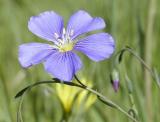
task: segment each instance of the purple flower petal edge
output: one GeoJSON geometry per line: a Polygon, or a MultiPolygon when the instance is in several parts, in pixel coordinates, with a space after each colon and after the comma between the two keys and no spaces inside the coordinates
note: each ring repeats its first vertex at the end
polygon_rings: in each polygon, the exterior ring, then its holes
{"type": "Polygon", "coordinates": [[[73,32],[73,35],[71,35],[71,39],[75,39],[78,36],[85,33],[96,30],[103,29],[105,27],[105,23],[103,19],[99,17],[93,18],[85,11],[81,10],[79,10],[79,11],[73,14],[70,19],[67,26],[67,32],[69,33],[73,32]]]}
{"type": "Polygon", "coordinates": [[[88,56],[89,58],[95,61],[100,61],[110,57],[114,51],[115,47],[114,41],[111,35],[110,35],[106,33],[100,33],[98,34],[94,34],[87,37],[78,41],[75,45],[74,50],[80,51],[81,52],[88,56]]]}
{"type": "Polygon", "coordinates": [[[74,74],[82,67],[82,63],[79,57],[74,53],[70,51],[63,53],[58,52],[52,55],[48,58],[46,62],[44,62],[45,70],[49,73],[57,78],[58,78],[64,81],[71,81],[73,77],[74,74]]]}
{"type": "Polygon", "coordinates": [[[28,23],[28,27],[30,31],[41,38],[49,41],[54,41],[52,42],[56,41],[56,38],[54,37],[55,33],[60,36],[61,36],[63,27],[63,18],[53,11],[47,11],[42,13],[37,16],[35,16],[31,17],[28,23]]]}
{"type": "Polygon", "coordinates": [[[33,65],[35,65],[41,63],[41,62],[46,60],[50,55],[56,52],[49,44],[37,43],[26,43],[28,44],[23,44],[19,46],[19,55],[18,57],[20,58],[18,58],[21,65],[25,68],[27,68],[33,65]]]}

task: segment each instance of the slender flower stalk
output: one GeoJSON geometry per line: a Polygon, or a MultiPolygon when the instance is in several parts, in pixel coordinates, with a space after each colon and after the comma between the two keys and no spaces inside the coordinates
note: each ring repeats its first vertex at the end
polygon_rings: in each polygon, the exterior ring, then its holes
{"type": "MultiPolygon", "coordinates": [[[[89,94],[88,95],[88,91],[85,91],[79,88],[67,86],[63,84],[57,84],[55,87],[56,92],[57,96],[58,97],[60,102],[62,105],[63,110],[64,114],[71,114],[73,108],[76,107],[78,109],[80,108],[82,103],[83,103],[84,110],[86,110],[95,102],[97,97],[95,95],[89,94]]],[[[83,76],[82,79],[82,83],[80,84],[85,87],[84,84],[84,82],[87,86],[92,87],[92,83],[90,82],[86,82],[89,80],[86,80],[83,76]],[[82,84],[83,83],[83,85],[82,84]]],[[[76,82],[76,79],[75,79],[71,82],[76,82]]]]}
{"type": "Polygon", "coordinates": [[[132,83],[128,76],[126,74],[125,79],[127,86],[129,95],[129,99],[131,107],[129,111],[130,115],[131,113],[134,118],[138,118],[138,111],[136,107],[135,102],[133,95],[133,88],[132,83]]]}
{"type": "MultiPolygon", "coordinates": [[[[77,97],[76,102],[77,109],[81,109],[80,108],[83,102],[83,110],[87,111],[90,107],[93,103],[94,104],[97,99],[97,96],[93,94],[92,94],[85,90],[81,90],[77,97]]],[[[82,77],[81,81],[79,83],[85,87],[87,87],[87,86],[91,88],[93,87],[93,85],[91,81],[90,82],[84,78],[82,77]]],[[[75,74],[76,79],[74,80],[79,80],[75,74]]]]}
{"type": "Polygon", "coordinates": [[[140,56],[136,54],[134,50],[129,47],[127,47],[123,48],[123,49],[118,52],[120,53],[117,53],[118,59],[120,62],[122,59],[122,57],[125,51],[127,51],[133,55],[146,69],[147,70],[148,70],[154,81],[156,81],[157,86],[160,88],[159,79],[157,79],[156,74],[148,65],[147,63],[146,65],[146,63],[140,56]]]}
{"type": "Polygon", "coordinates": [[[94,90],[87,87],[86,90],[87,90],[94,94],[98,96],[98,99],[99,97],[101,102],[102,100],[105,104],[110,106],[116,109],[124,114],[135,122],[138,122],[138,120],[137,120],[133,117],[127,112],[118,105],[113,102],[98,92],[94,90]]]}
{"type": "MultiPolygon", "coordinates": [[[[124,114],[128,117],[135,122],[138,122],[138,120],[137,120],[133,117],[127,112],[118,105],[112,101],[110,100],[106,97],[100,93],[93,89],[86,86],[80,85],[82,84],[78,84],[71,82],[62,82],[58,79],[54,79],[51,81],[45,81],[37,82],[26,87],[16,94],[15,98],[21,97],[23,96],[25,92],[38,85],[43,84],[58,83],[67,85],[81,88],[90,92],[98,97],[100,101],[101,101],[107,105],[111,106],[111,107],[116,109],[124,114]]],[[[79,78],[78,80],[80,81],[79,78]]]]}

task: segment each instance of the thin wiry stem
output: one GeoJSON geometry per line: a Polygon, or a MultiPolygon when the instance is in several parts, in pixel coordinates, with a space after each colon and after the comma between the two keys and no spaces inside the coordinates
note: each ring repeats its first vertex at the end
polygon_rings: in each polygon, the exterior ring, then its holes
{"type": "Polygon", "coordinates": [[[25,93],[30,90],[34,87],[39,85],[44,84],[56,83],[63,84],[71,86],[75,86],[81,88],[85,89],[84,88],[84,87],[80,85],[70,82],[61,82],[60,80],[56,79],[53,80],[55,81],[43,81],[37,82],[28,86],[21,90],[16,94],[15,98],[17,98],[21,97],[20,102],[18,107],[17,116],[17,122],[23,122],[23,119],[21,111],[22,109],[22,105],[24,98],[25,93]]]}
{"type": "MultiPolygon", "coordinates": [[[[153,80],[157,81],[157,79],[154,72],[143,59],[134,52],[131,48],[127,47],[124,48],[120,51],[118,51],[120,52],[116,54],[120,54],[120,55],[125,52],[126,51],[127,51],[133,55],[139,62],[140,60],[140,62],[150,73],[153,79],[153,80]]],[[[158,81],[157,83],[159,88],[160,88],[160,84],[159,86],[158,81]]],[[[120,56],[120,57],[121,57],[122,56],[120,56]]]]}
{"type": "MultiPolygon", "coordinates": [[[[96,95],[100,101],[107,105],[109,105],[109,106],[114,108],[118,110],[124,114],[135,122],[138,122],[138,120],[137,120],[124,110],[118,105],[110,100],[100,93],[93,89],[86,86],[85,90],[86,90],[96,95]]],[[[76,76],[76,80],[79,82],[82,82],[77,78],[76,76]]]]}
{"type": "Polygon", "coordinates": [[[87,90],[96,95],[97,95],[100,101],[104,101],[102,102],[105,103],[105,104],[110,106],[116,109],[124,114],[128,117],[135,122],[138,122],[138,120],[137,120],[133,117],[127,112],[118,105],[113,102],[98,92],[88,87],[85,89],[87,90]]]}
{"type": "Polygon", "coordinates": [[[21,114],[22,107],[24,96],[23,94],[20,100],[19,107],[18,105],[17,118],[17,122],[23,122],[22,112],[21,114]]]}
{"type": "Polygon", "coordinates": [[[75,74],[74,76],[77,82],[81,85],[85,87],[88,87],[82,83],[75,74]]]}
{"type": "MultiPolygon", "coordinates": [[[[22,97],[26,91],[27,91],[36,86],[43,84],[54,83],[58,83],[71,86],[78,87],[88,91],[94,94],[102,100],[106,103],[114,108],[115,108],[124,114],[135,122],[137,122],[139,121],[134,118],[128,113],[119,106],[110,100],[108,99],[100,93],[95,90],[90,88],[86,86],[81,85],[71,82],[61,82],[61,81],[57,79],[53,79],[53,81],[43,81],[37,82],[26,87],[16,94],[15,98],[22,97]]],[[[79,78],[78,80],[80,81],[79,78]]]]}

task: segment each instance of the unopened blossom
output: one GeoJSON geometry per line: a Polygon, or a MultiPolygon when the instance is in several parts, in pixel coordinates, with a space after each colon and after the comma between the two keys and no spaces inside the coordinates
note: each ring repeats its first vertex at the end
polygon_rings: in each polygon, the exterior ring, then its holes
{"type": "Polygon", "coordinates": [[[77,38],[81,35],[93,31],[105,28],[105,23],[103,19],[99,17],[92,18],[86,11],[80,10],[71,16],[67,25],[65,29],[62,17],[53,11],[47,11],[42,13],[37,16],[31,17],[28,23],[28,27],[31,32],[37,36],[43,39],[52,42],[47,44],[45,43],[37,43],[35,42],[23,44],[19,46],[19,61],[21,65],[25,68],[38,64],[42,62],[44,65],[46,71],[55,77],[61,80],[66,81],[71,81],[74,75],[77,71],[81,69],[82,63],[79,57],[75,52],[78,51],[83,53],[87,56],[94,61],[100,61],[109,58],[114,51],[115,44],[113,39],[111,35],[106,33],[101,33],[93,34],[83,38],[77,38]]]}
{"type": "Polygon", "coordinates": [[[119,88],[119,73],[117,69],[113,69],[113,70],[111,74],[111,81],[114,91],[117,92],[119,88]]]}

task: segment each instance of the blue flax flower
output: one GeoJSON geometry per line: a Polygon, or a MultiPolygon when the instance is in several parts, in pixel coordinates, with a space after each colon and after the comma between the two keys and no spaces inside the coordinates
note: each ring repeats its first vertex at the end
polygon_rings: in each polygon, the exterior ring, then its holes
{"type": "Polygon", "coordinates": [[[63,18],[53,11],[47,11],[40,14],[41,15],[31,17],[28,23],[28,27],[30,31],[41,38],[46,40],[52,42],[52,44],[38,43],[34,43],[23,44],[19,46],[19,60],[21,65],[25,68],[38,64],[42,62],[44,63],[45,70],[49,73],[55,77],[65,81],[70,81],[73,77],[76,72],[82,67],[82,63],[79,57],[74,51],[79,51],[83,53],[87,56],[94,61],[100,61],[110,57],[114,50],[114,41],[111,35],[104,33],[100,33],[91,35],[81,39],[76,39],[81,35],[91,31],[102,29],[105,27],[105,23],[103,19],[99,17],[92,18],[86,11],[80,10],[72,15],[65,30],[63,20],[63,18]]]}

